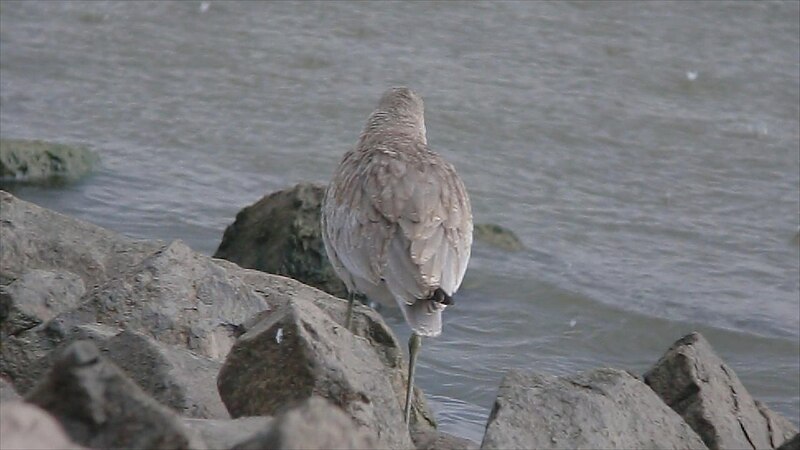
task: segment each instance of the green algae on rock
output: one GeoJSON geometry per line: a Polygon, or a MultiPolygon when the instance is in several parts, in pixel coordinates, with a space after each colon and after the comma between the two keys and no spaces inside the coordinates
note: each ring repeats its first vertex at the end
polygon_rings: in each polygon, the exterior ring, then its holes
{"type": "Polygon", "coordinates": [[[499,225],[493,224],[475,224],[474,231],[475,240],[483,242],[487,244],[508,251],[515,252],[525,249],[524,245],[516,235],[510,230],[499,225]]]}
{"type": "Polygon", "coordinates": [[[17,182],[40,183],[74,181],[88,174],[97,161],[98,157],[87,148],[37,140],[0,139],[0,182],[17,182]]]}

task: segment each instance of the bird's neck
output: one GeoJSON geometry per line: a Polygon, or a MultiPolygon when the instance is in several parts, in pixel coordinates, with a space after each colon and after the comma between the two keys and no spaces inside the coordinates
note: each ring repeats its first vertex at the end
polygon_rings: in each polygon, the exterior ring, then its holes
{"type": "Polygon", "coordinates": [[[362,144],[369,142],[373,143],[404,142],[420,142],[427,145],[426,132],[424,120],[420,118],[411,116],[396,116],[381,112],[375,112],[370,117],[364,130],[361,135],[359,143],[362,144]]]}

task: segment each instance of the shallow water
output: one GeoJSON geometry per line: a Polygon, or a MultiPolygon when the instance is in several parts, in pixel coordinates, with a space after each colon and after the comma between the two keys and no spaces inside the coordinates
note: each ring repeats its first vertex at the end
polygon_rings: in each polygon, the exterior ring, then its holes
{"type": "MultiPolygon", "coordinates": [[[[0,128],[3,138],[33,138],[89,145],[101,155],[102,165],[93,177],[65,188],[12,187],[17,196],[138,238],[181,239],[197,250],[212,254],[237,211],[265,194],[301,181],[327,182],[343,152],[354,144],[365,120],[385,87],[405,83],[425,97],[429,143],[457,166],[471,194],[476,222],[498,222],[516,231],[529,249],[515,255],[477,245],[455,307],[448,309],[443,337],[425,342],[417,377],[445,430],[479,441],[502,374],[510,366],[560,374],[609,365],[644,372],[680,335],[701,330],[753,394],[798,424],[800,418],[800,247],[794,238],[800,229],[800,3],[720,3],[416,3],[303,3],[157,2],[3,2],[0,8],[0,128]]],[[[403,338],[408,333],[398,313],[387,312],[388,321],[403,338]]]]}

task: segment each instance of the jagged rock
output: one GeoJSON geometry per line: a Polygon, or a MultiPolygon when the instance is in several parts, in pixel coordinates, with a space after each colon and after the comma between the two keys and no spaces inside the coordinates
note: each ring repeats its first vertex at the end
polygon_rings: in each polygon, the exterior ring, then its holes
{"type": "MultiPolygon", "coordinates": [[[[339,326],[344,327],[347,302],[290,278],[269,274],[255,270],[243,269],[227,261],[217,260],[220,265],[234,273],[266,299],[274,310],[287,305],[294,299],[302,299],[311,301],[339,326]]],[[[384,367],[389,369],[387,375],[396,392],[405,392],[407,368],[405,356],[395,336],[379,314],[372,309],[357,303],[355,306],[352,326],[354,334],[366,340],[379,357],[384,367]]],[[[413,429],[422,431],[436,428],[436,422],[425,401],[425,397],[421,390],[416,388],[412,400],[412,421],[413,429]]],[[[242,331],[246,332],[266,317],[270,317],[271,311],[265,311],[242,324],[242,331]]]]}
{"type": "Polygon", "coordinates": [[[222,364],[215,360],[195,354],[181,347],[171,346],[158,342],[142,333],[130,330],[126,330],[102,343],[100,347],[104,356],[119,367],[145,391],[161,403],[174,409],[185,417],[227,419],[229,415],[216,388],[216,377],[222,364]]]}
{"type": "Polygon", "coordinates": [[[793,438],[789,439],[779,446],[777,450],[800,450],[800,433],[795,434],[793,438]]]}
{"type": "Polygon", "coordinates": [[[51,368],[57,349],[77,340],[91,340],[97,343],[101,343],[117,334],[119,330],[99,324],[74,324],[67,326],[63,323],[50,321],[34,328],[6,338],[0,348],[0,373],[12,379],[16,390],[25,396],[40,378],[44,374],[51,368]]]}
{"type": "Polygon", "coordinates": [[[321,237],[320,220],[320,207],[325,191],[325,186],[307,183],[301,183],[291,188],[276,192],[264,197],[254,204],[242,209],[237,215],[234,223],[226,229],[221,243],[214,256],[234,262],[243,267],[255,269],[270,273],[288,276],[325,291],[335,296],[346,298],[346,288],[336,275],[328,260],[321,237]]]}
{"type": "MultiPolygon", "coordinates": [[[[394,380],[403,376],[405,369],[396,341],[388,330],[370,337],[391,340],[377,346],[369,339],[353,335],[311,302],[300,297],[290,300],[278,310],[265,316],[237,340],[219,374],[218,385],[222,398],[233,417],[248,415],[272,415],[286,405],[317,395],[330,400],[351,416],[358,425],[367,427],[377,433],[381,447],[408,448],[413,446],[402,415],[405,385],[399,385],[394,380]]],[[[378,317],[373,317],[374,322],[382,323],[378,317]]]]}
{"type": "Polygon", "coordinates": [[[421,430],[413,433],[412,438],[417,450],[476,450],[479,448],[478,444],[467,439],[458,437],[436,430],[421,430]]]}
{"type": "Polygon", "coordinates": [[[200,449],[206,447],[201,439],[184,425],[176,414],[147,395],[117,367],[103,358],[95,345],[88,341],[77,341],[67,346],[57,356],[52,368],[26,398],[30,402],[39,406],[51,413],[63,426],[72,439],[85,446],[96,448],[125,448],[200,449]]]}
{"type": "Polygon", "coordinates": [[[0,181],[48,182],[71,181],[80,178],[90,172],[97,159],[96,155],[86,148],[35,140],[0,139],[0,181]]]}
{"type": "Polygon", "coordinates": [[[218,360],[223,360],[236,339],[240,325],[249,317],[269,308],[265,300],[250,287],[206,256],[196,253],[180,241],[174,241],[143,260],[132,268],[95,289],[84,298],[84,302],[77,308],[54,319],[75,322],[108,324],[141,331],[164,343],[185,347],[201,355],[218,360]]]}
{"type": "Polygon", "coordinates": [[[62,274],[69,272],[81,278],[87,290],[112,276],[122,272],[158,248],[160,244],[152,242],[134,241],[111,231],[40,207],[31,203],[20,200],[0,189],[0,208],[2,216],[0,223],[0,238],[2,245],[0,256],[0,279],[13,280],[34,269],[44,270],[62,274]]]}
{"type": "Polygon", "coordinates": [[[797,429],[787,420],[755,401],[746,390],[733,370],[717,356],[706,339],[698,333],[692,333],[677,341],[644,377],[647,384],[698,433],[710,449],[747,448],[775,448],[796,433],[797,429]]]}
{"type": "Polygon", "coordinates": [[[490,415],[481,449],[605,448],[700,449],[707,448],[696,433],[650,389],[638,379],[626,372],[614,369],[599,369],[566,377],[555,377],[511,371],[506,375],[500,387],[498,396],[490,415]]]}
{"type": "Polygon", "coordinates": [[[0,337],[5,338],[36,326],[51,319],[60,313],[68,310],[78,304],[85,291],[83,280],[72,272],[33,269],[23,273],[8,285],[0,286],[0,337]]]}
{"type": "Polygon", "coordinates": [[[475,224],[473,232],[476,241],[480,241],[492,246],[508,251],[514,252],[522,250],[526,247],[512,231],[499,225],[493,224],[475,224]]]}
{"type": "Polygon", "coordinates": [[[244,442],[252,437],[259,432],[268,431],[273,421],[272,417],[264,416],[252,416],[250,417],[243,417],[236,419],[210,419],[184,418],[183,421],[185,425],[199,433],[207,445],[211,449],[230,449],[239,444],[244,442]]]}
{"type": "Polygon", "coordinates": [[[55,450],[72,449],[79,450],[83,448],[69,438],[60,424],[48,413],[37,406],[18,401],[0,403],[0,448],[7,450],[51,449],[55,450]]]}
{"type": "Polygon", "coordinates": [[[6,377],[0,376],[0,402],[3,402],[19,400],[21,397],[17,392],[13,385],[6,377]]]}
{"type": "Polygon", "coordinates": [[[179,241],[166,246],[154,243],[136,242],[96,226],[43,209],[0,191],[0,206],[4,215],[0,225],[3,247],[0,257],[0,278],[4,282],[0,313],[4,337],[0,352],[0,372],[10,377],[21,392],[26,392],[41,373],[30,368],[60,344],[76,339],[69,334],[82,324],[101,324],[138,330],[164,343],[185,347],[202,355],[221,361],[235,340],[242,321],[268,308],[265,299],[232,274],[243,269],[223,269],[215,260],[192,251],[179,241]],[[57,312],[72,307],[83,288],[87,289],[77,307],[60,313],[48,322],[41,323],[57,312]],[[49,302],[58,309],[41,307],[49,302]]]}
{"type": "Polygon", "coordinates": [[[365,428],[358,425],[346,414],[339,408],[319,397],[311,397],[297,406],[278,415],[270,428],[257,434],[246,441],[235,446],[233,450],[288,449],[296,449],[319,450],[335,448],[350,449],[372,449],[377,448],[378,442],[374,434],[365,428]]]}
{"type": "Polygon", "coordinates": [[[229,416],[216,388],[216,376],[221,365],[218,361],[192,353],[184,348],[163,344],[140,332],[129,330],[122,331],[99,324],[79,324],[71,327],[65,331],[57,331],[43,327],[23,336],[27,341],[14,336],[3,350],[3,367],[8,366],[10,361],[21,359],[24,363],[10,371],[23,393],[30,390],[39,377],[51,368],[57,351],[78,340],[91,340],[102,352],[104,357],[119,367],[147,393],[163,404],[172,408],[184,416],[202,418],[228,418],[229,416]],[[29,357],[21,358],[12,351],[18,350],[29,357]],[[38,359],[31,361],[27,359],[37,355],[38,359]]]}

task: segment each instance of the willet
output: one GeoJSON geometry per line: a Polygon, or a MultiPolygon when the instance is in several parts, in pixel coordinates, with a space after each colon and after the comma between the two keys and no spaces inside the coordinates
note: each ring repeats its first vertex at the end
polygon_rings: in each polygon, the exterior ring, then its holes
{"type": "Polygon", "coordinates": [[[337,274],[344,281],[349,293],[346,327],[350,328],[355,294],[360,293],[381,304],[399,307],[412,332],[409,342],[409,370],[404,412],[405,422],[409,422],[411,398],[416,360],[424,336],[438,336],[442,329],[442,311],[449,305],[465,274],[471,250],[473,225],[470,202],[464,185],[453,166],[427,147],[423,100],[407,87],[391,88],[381,98],[377,108],[370,116],[355,149],[346,153],[327,189],[322,209],[322,234],[327,254],[337,274]]]}

